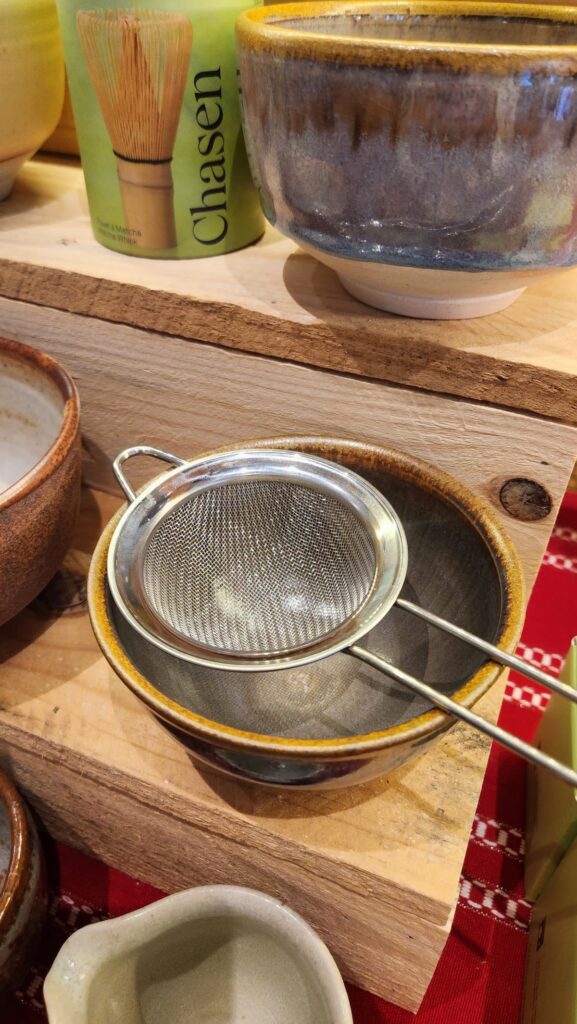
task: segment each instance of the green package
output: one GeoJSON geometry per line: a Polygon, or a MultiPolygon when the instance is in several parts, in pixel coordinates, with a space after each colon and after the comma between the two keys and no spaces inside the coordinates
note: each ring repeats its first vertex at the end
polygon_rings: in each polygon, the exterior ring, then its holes
{"type": "Polygon", "coordinates": [[[95,9],[93,0],[57,0],[69,83],[94,235],[105,246],[130,255],[160,258],[195,258],[225,253],[254,242],[265,230],[256,190],[250,174],[241,127],[234,22],[247,3],[213,0],[201,5],[188,0],[157,0],[154,10],[137,8],[125,3],[95,9]]]}

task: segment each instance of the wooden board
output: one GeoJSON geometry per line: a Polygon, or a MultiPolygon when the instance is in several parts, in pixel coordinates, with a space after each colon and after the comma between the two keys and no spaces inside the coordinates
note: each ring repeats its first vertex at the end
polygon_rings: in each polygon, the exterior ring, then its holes
{"type": "MultiPolygon", "coordinates": [[[[336,793],[267,791],[197,771],[184,748],[148,712],[114,674],[98,651],[82,601],[82,580],[96,536],[118,502],[110,496],[86,491],[76,550],[69,561],[68,590],[62,585],[0,631],[0,764],[15,777],[53,835],[167,891],[209,882],[235,882],[270,892],[301,912],[326,939],[347,978],[408,1009],[416,1009],[430,980],[448,934],[459,887],[459,877],[488,754],[488,741],[459,725],[419,760],[367,785],[336,793]]],[[[494,720],[500,703],[503,685],[498,683],[477,708],[494,720]]]]}
{"type": "Polygon", "coordinates": [[[221,257],[192,261],[160,261],[127,257],[108,251],[92,239],[80,166],[41,158],[28,164],[20,174],[13,194],[0,210],[0,295],[151,330],[339,371],[483,401],[577,423],[577,270],[537,279],[521,299],[502,314],[476,320],[447,323],[406,319],[376,312],[347,296],[334,274],[270,228],[258,245],[221,257]]]}
{"type": "MultiPolygon", "coordinates": [[[[0,332],[51,352],[69,368],[79,386],[86,453],[85,477],[93,486],[114,489],[110,460],[123,448],[136,443],[148,443],[186,457],[232,442],[280,434],[318,434],[344,436],[389,445],[429,461],[452,474],[490,502],[518,547],[530,587],[538,568],[577,454],[577,430],[573,427],[501,409],[354,378],[151,333],[0,298],[0,332]],[[525,523],[506,514],[499,500],[499,489],[507,479],[529,478],[543,485],[552,498],[552,511],[546,519],[525,523]]],[[[141,483],[159,467],[144,460],[130,468],[131,479],[141,483]]]]}

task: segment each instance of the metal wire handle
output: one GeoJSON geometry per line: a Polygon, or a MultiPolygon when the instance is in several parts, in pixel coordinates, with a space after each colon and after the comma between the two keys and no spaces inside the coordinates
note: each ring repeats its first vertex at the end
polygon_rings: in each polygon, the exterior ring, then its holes
{"type": "Polygon", "coordinates": [[[350,654],[417,693],[445,712],[466,723],[526,760],[549,771],[562,781],[577,788],[577,772],[498,726],[487,721],[469,709],[457,703],[428,685],[390,664],[381,657],[355,644],[345,649],[350,654]]]}
{"type": "Polygon", "coordinates": [[[160,459],[176,466],[185,465],[187,460],[153,447],[145,445],[138,445],[127,448],[118,455],[113,462],[113,470],[116,478],[130,502],[133,502],[136,498],[136,494],[123,473],[121,468],[124,462],[130,458],[137,456],[148,456],[160,459]]]}

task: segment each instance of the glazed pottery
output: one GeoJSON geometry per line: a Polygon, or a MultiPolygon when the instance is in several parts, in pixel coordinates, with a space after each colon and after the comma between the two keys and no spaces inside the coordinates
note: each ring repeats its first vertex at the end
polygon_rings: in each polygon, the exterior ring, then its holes
{"type": "Polygon", "coordinates": [[[44,918],[46,907],[46,893],[43,860],[37,833],[23,802],[12,783],[4,773],[0,772],[0,1001],[3,993],[18,983],[33,951],[44,918]]]}
{"type": "Polygon", "coordinates": [[[0,62],[0,93],[3,98],[0,110],[0,199],[5,198],[11,190],[16,174],[24,162],[34,154],[55,128],[59,120],[64,100],[64,64],[56,8],[54,0],[2,0],[0,7],[0,39],[2,43],[2,56],[0,62]]]}
{"type": "MultiPolygon", "coordinates": [[[[93,557],[88,582],[89,609],[97,640],[114,670],[145,704],[176,733],[198,760],[222,772],[268,785],[342,787],[382,774],[418,754],[453,722],[409,691],[343,652],[299,668],[267,672],[232,672],[199,667],[165,652],[139,634],[116,608],[108,589],[106,566],[109,546],[120,512],[104,531],[93,557]]],[[[409,567],[402,595],[508,650],[513,650],[520,629],[523,605],[521,572],[514,552],[492,513],[480,500],[447,475],[400,453],[351,441],[310,438],[284,438],[257,442],[249,447],[288,448],[316,454],[349,467],[364,476],[385,495],[401,519],[408,541],[409,567]]],[[[365,638],[364,645],[470,707],[494,681],[501,670],[473,649],[395,608],[365,638]]]]}
{"type": "Polygon", "coordinates": [[[120,918],[92,925],[75,933],[64,945],[46,979],[44,993],[50,1024],[189,1024],[193,1020],[218,1024],[352,1024],[352,1016],[343,980],[326,946],[302,918],[275,899],[253,890],[231,886],[207,886],[181,892],[120,918]]]}
{"type": "Polygon", "coordinates": [[[417,317],[460,318],[484,315],[507,307],[524,289],[533,275],[577,265],[577,11],[575,7],[447,2],[337,2],[331,3],[294,3],[246,11],[236,23],[245,130],[253,171],[268,220],[337,272],[345,288],[362,301],[392,312],[417,317]]]}
{"type": "Polygon", "coordinates": [[[12,341],[0,339],[0,577],[3,583],[0,593],[0,624],[14,616],[39,593],[58,569],[70,543],[78,511],[80,494],[80,441],[78,396],[72,380],[60,365],[46,354],[12,341]]]}

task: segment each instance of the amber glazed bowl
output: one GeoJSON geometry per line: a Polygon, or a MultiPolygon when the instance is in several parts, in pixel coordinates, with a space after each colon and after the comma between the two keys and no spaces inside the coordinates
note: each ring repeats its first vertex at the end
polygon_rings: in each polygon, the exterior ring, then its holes
{"type": "MultiPolygon", "coordinates": [[[[107,582],[107,554],[118,516],[106,527],[93,557],[88,582],[88,605],[96,638],[113,669],[155,715],[176,732],[197,759],[230,775],[273,786],[343,787],[390,771],[427,747],[452,722],[421,699],[343,652],[303,667],[265,672],[233,672],[202,668],[163,651],[140,635],[124,618],[112,601],[107,582]]],[[[384,493],[401,518],[408,539],[409,567],[402,595],[511,651],[521,627],[523,592],[520,569],[514,552],[489,509],[448,475],[399,453],[350,441],[313,438],[283,438],[257,442],[257,446],[299,450],[326,457],[360,473],[384,493]]],[[[364,645],[470,707],[499,676],[499,666],[484,661],[477,651],[395,608],[365,638],[364,645]]]]}
{"type": "Polygon", "coordinates": [[[449,2],[338,2],[294,3],[247,10],[236,23],[245,131],[252,168],[268,220],[335,271],[345,287],[360,300],[394,313],[427,318],[465,318],[497,312],[520,295],[533,276],[577,264],[577,7],[449,2]]]}
{"type": "Polygon", "coordinates": [[[3,994],[19,982],[27,966],[40,932],[46,909],[46,893],[44,867],[38,836],[24,804],[13,784],[5,774],[0,771],[0,1013],[3,994]]]}
{"type": "Polygon", "coordinates": [[[41,591],[58,569],[70,543],[78,511],[80,492],[80,439],[78,394],[71,379],[59,364],[47,355],[17,342],[0,339],[0,580],[0,625],[12,618],[41,591]]]}

